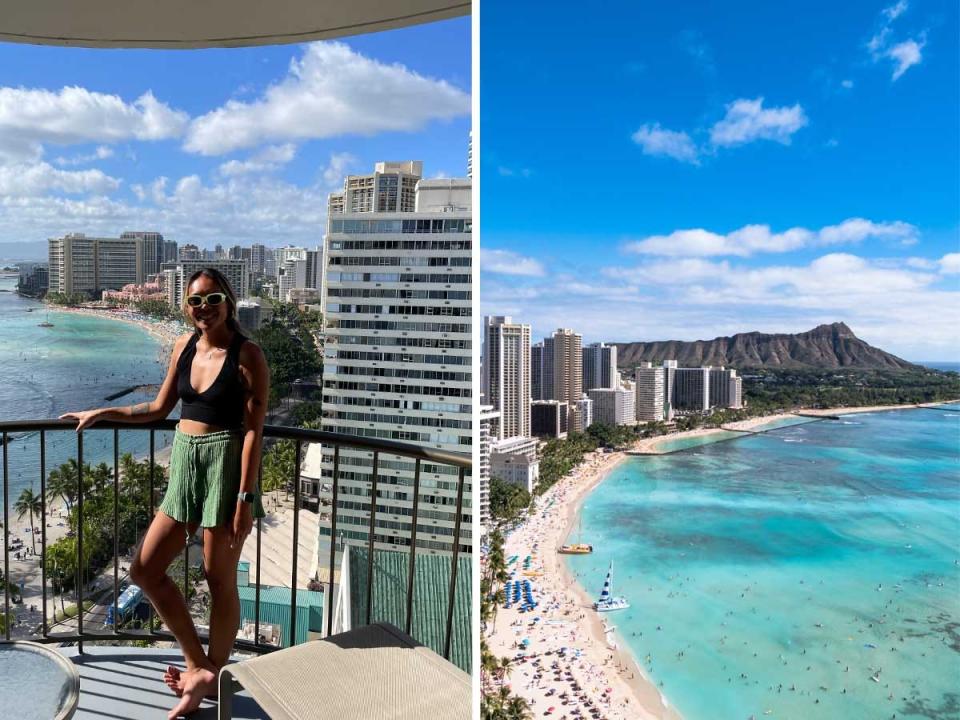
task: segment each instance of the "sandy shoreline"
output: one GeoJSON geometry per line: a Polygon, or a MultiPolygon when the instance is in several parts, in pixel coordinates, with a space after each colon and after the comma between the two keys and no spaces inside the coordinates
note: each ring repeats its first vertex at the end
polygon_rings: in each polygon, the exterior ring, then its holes
{"type": "Polygon", "coordinates": [[[51,311],[91,316],[128,323],[136,326],[145,331],[160,343],[163,356],[169,354],[177,338],[189,331],[186,325],[177,321],[165,321],[153,320],[138,313],[124,310],[113,310],[82,307],[71,307],[49,306],[51,311]]]}
{"type": "MultiPolygon", "coordinates": [[[[577,681],[581,693],[603,712],[601,717],[680,720],[680,716],[643,672],[635,657],[603,618],[592,610],[593,595],[579,584],[556,551],[571,533],[585,497],[629,454],[622,452],[594,453],[540,497],[532,514],[505,538],[504,556],[519,556],[507,571],[515,570],[514,579],[531,579],[538,606],[532,613],[522,614],[515,607],[499,609],[495,622],[485,635],[489,648],[496,657],[512,657],[523,651],[528,659],[512,663],[508,682],[513,692],[527,700],[535,717],[543,716],[550,706],[556,709],[550,714],[564,719],[572,705],[561,705],[559,692],[571,692],[571,682],[577,681]],[[530,568],[524,572],[522,562],[530,554],[530,568]],[[528,649],[521,651],[522,639],[530,641],[528,649]],[[570,650],[561,656],[556,651],[563,646],[570,650]]],[[[656,444],[681,438],[705,436],[732,431],[754,432],[787,419],[799,419],[798,413],[784,413],[731,423],[722,429],[704,428],[639,441],[632,450],[648,454],[659,454],[656,444]]],[[[802,410],[803,415],[828,416],[918,408],[949,403],[931,403],[802,410]]]]}
{"type": "Polygon", "coordinates": [[[610,648],[602,620],[591,609],[592,601],[586,591],[573,580],[556,551],[569,531],[583,497],[626,457],[624,452],[603,454],[595,453],[540,498],[535,512],[505,539],[505,557],[520,556],[509,569],[520,569],[526,556],[531,555],[530,576],[517,572],[516,579],[531,578],[535,597],[540,604],[534,613],[521,614],[516,607],[501,608],[485,639],[496,657],[514,657],[519,651],[518,644],[525,638],[530,641],[526,660],[513,662],[508,681],[514,692],[527,700],[535,716],[541,716],[551,707],[558,718],[568,717],[567,712],[586,697],[607,719],[676,720],[680,717],[666,703],[654,685],[644,677],[631,654],[623,646],[610,648]],[[562,692],[582,698],[562,705],[562,692]],[[557,652],[561,648],[568,648],[562,656],[557,652]]]}
{"type": "Polygon", "coordinates": [[[960,400],[933,403],[824,408],[814,409],[803,409],[796,411],[756,417],[725,424],[720,428],[699,428],[689,431],[673,433],[642,439],[635,443],[630,452],[634,454],[647,455],[666,454],[665,445],[683,439],[723,435],[725,439],[732,439],[724,434],[730,431],[746,433],[762,431],[769,425],[774,425],[783,421],[792,419],[801,420],[805,417],[830,417],[854,414],[918,408],[960,403],[960,400]]]}

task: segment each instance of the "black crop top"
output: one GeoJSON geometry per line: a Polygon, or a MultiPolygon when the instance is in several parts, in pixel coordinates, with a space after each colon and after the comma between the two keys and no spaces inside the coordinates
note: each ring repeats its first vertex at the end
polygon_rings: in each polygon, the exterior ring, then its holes
{"type": "Polygon", "coordinates": [[[181,411],[181,419],[190,419],[226,429],[238,429],[243,427],[245,391],[239,376],[239,357],[241,347],[246,340],[239,332],[235,332],[220,372],[210,387],[202,393],[198,393],[191,384],[191,371],[199,335],[193,335],[182,352],[177,363],[177,389],[182,402],[181,411]]]}

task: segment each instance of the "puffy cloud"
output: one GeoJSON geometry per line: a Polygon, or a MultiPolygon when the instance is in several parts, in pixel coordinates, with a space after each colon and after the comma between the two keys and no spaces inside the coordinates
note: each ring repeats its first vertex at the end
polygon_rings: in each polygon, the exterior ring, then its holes
{"type": "Polygon", "coordinates": [[[857,243],[867,239],[896,240],[907,245],[916,243],[917,228],[911,224],[900,221],[885,223],[877,223],[861,218],[850,218],[837,225],[827,226],[821,229],[818,234],[819,243],[825,245],[848,243],[857,243]]]}
{"type": "Polygon", "coordinates": [[[76,231],[110,236],[130,227],[158,227],[171,239],[210,246],[228,237],[241,244],[255,242],[277,245],[290,243],[315,245],[326,218],[326,189],[317,187],[300,187],[269,176],[244,175],[206,183],[194,174],[174,180],[161,177],[151,182],[130,187],[134,196],[128,200],[94,194],[79,198],[58,197],[48,194],[37,196],[0,196],[0,222],[9,237],[53,237],[76,231]]]}
{"type": "Polygon", "coordinates": [[[807,124],[808,120],[802,108],[799,104],[788,107],[763,108],[764,97],[753,99],[739,99],[727,105],[727,114],[710,129],[710,140],[715,146],[735,146],[761,139],[771,140],[784,144],[790,144],[792,135],[807,124]]]}
{"type": "Polygon", "coordinates": [[[296,154],[296,146],[290,143],[282,145],[265,147],[245,161],[232,160],[219,166],[220,174],[228,177],[242,174],[273,171],[290,162],[296,154]]]}
{"type": "Polygon", "coordinates": [[[954,288],[943,290],[945,268],[960,273],[960,253],[952,254],[919,268],[915,258],[896,261],[869,259],[846,253],[829,253],[806,263],[773,265],[761,267],[695,258],[645,261],[635,267],[609,267],[596,272],[579,268],[564,279],[560,276],[525,281],[519,289],[516,280],[499,282],[494,278],[484,283],[483,314],[502,314],[507,308],[517,321],[532,323],[535,337],[557,327],[571,327],[584,333],[585,341],[704,339],[746,331],[800,332],[825,322],[843,320],[867,341],[909,359],[954,358],[959,350],[955,328],[960,325],[960,293],[954,288]]]}
{"type": "Polygon", "coordinates": [[[159,101],[148,91],[131,103],[126,103],[120,96],[93,92],[81,87],[65,87],[57,92],[41,89],[0,87],[0,136],[5,136],[7,140],[3,145],[22,144],[28,146],[46,143],[65,145],[92,142],[111,143],[130,139],[145,140],[162,140],[181,136],[189,117],[159,101]]]}
{"type": "Polygon", "coordinates": [[[926,43],[926,32],[921,32],[917,38],[911,38],[891,45],[892,23],[906,11],[908,7],[906,0],[901,0],[894,5],[883,9],[880,29],[871,37],[867,44],[867,48],[874,62],[879,62],[883,60],[892,60],[894,64],[891,80],[895,82],[910,68],[921,63],[922,59],[922,51],[926,43]]]}
{"type": "Polygon", "coordinates": [[[658,123],[642,125],[632,136],[633,141],[640,146],[646,155],[670,157],[680,161],[690,163],[695,165],[699,164],[698,151],[691,137],[685,132],[680,132],[663,129],[658,123]]]}
{"type": "Polygon", "coordinates": [[[941,274],[960,274],[960,253],[950,253],[943,256],[938,262],[941,274]]]}
{"type": "Polygon", "coordinates": [[[68,171],[58,169],[45,162],[31,164],[0,164],[0,197],[9,196],[37,196],[53,191],[57,191],[72,194],[92,193],[101,194],[112,192],[120,186],[120,181],[98,170],[68,171]]]}
{"type": "Polygon", "coordinates": [[[322,176],[324,184],[331,189],[336,188],[342,188],[344,179],[348,170],[357,163],[357,158],[348,152],[332,153],[329,162],[322,172],[322,176]]]}
{"type": "Polygon", "coordinates": [[[925,45],[925,39],[918,41],[911,39],[897,44],[889,48],[886,52],[886,56],[895,62],[895,66],[892,74],[892,80],[896,81],[911,67],[919,64],[922,60],[922,50],[925,45]]]}
{"type": "Polygon", "coordinates": [[[773,232],[769,226],[760,224],[748,225],[726,234],[715,233],[701,228],[677,230],[667,235],[656,235],[629,242],[625,246],[626,251],[641,254],[682,257],[733,256],[745,257],[758,253],[779,253],[817,245],[829,245],[861,242],[867,239],[896,240],[904,244],[915,242],[917,229],[905,222],[877,223],[860,218],[850,218],[837,225],[827,226],[817,231],[796,227],[779,233],[773,232]]]}
{"type": "Polygon", "coordinates": [[[542,264],[536,260],[508,250],[485,248],[481,249],[481,270],[486,273],[492,273],[523,276],[540,277],[546,274],[542,264]]]}
{"type": "Polygon", "coordinates": [[[188,151],[208,155],[217,155],[270,142],[327,138],[345,134],[370,135],[382,132],[419,130],[430,121],[468,115],[471,110],[470,96],[446,81],[424,77],[400,64],[387,65],[361,55],[340,42],[320,42],[309,45],[300,59],[292,61],[286,78],[266,90],[262,97],[251,102],[231,100],[221,107],[195,119],[190,126],[184,146],[188,151]]]}

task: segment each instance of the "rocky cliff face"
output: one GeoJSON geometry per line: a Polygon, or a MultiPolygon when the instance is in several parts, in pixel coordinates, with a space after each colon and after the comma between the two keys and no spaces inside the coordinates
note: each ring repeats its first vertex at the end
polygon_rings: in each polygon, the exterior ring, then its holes
{"type": "Polygon", "coordinates": [[[660,362],[667,359],[676,359],[681,367],[717,366],[721,365],[736,368],[772,368],[793,369],[812,368],[823,369],[840,368],[863,369],[919,369],[915,365],[872,346],[861,340],[842,322],[819,326],[807,332],[796,334],[768,334],[753,332],[695,342],[670,341],[618,343],[618,365],[631,368],[643,361],[660,362]]]}

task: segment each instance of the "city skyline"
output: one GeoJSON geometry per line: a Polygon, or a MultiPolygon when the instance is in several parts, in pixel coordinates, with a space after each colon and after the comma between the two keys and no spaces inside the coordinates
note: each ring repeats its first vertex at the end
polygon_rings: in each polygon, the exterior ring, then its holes
{"type": "Polygon", "coordinates": [[[805,6],[802,13],[783,5],[618,7],[616,24],[606,15],[584,17],[571,3],[560,3],[546,23],[559,32],[578,27],[576,52],[550,53],[551,32],[518,41],[521,30],[543,20],[533,8],[487,7],[483,21],[498,28],[496,46],[481,46],[482,104],[482,313],[522,318],[538,337],[570,323],[584,329],[584,341],[703,340],[748,331],[796,333],[841,320],[868,342],[912,360],[946,360],[960,356],[955,327],[960,325],[960,241],[958,147],[957,7],[947,2],[880,2],[805,6]],[[562,111],[549,111],[549,122],[530,124],[562,98],[562,111]]]}
{"type": "Polygon", "coordinates": [[[325,223],[328,193],[341,188],[343,176],[372,167],[375,162],[413,157],[423,160],[432,177],[466,176],[470,123],[470,56],[468,17],[330,42],[204,51],[99,50],[0,44],[0,60],[5,70],[0,89],[0,248],[33,245],[74,232],[110,237],[128,229],[156,229],[171,240],[211,247],[216,244],[317,245],[325,223]]]}

